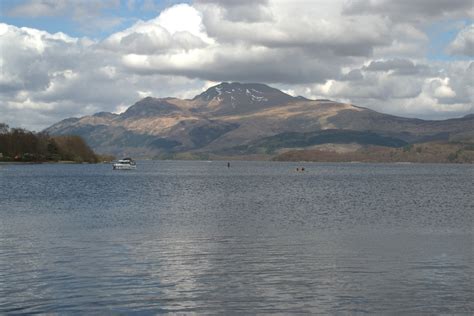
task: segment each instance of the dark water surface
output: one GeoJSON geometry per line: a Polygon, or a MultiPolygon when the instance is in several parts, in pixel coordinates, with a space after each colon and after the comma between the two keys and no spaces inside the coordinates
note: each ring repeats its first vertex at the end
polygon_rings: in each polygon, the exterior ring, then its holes
{"type": "Polygon", "coordinates": [[[136,313],[186,312],[199,314],[311,313],[363,312],[380,313],[474,313],[474,252],[473,167],[464,165],[310,164],[305,164],[306,171],[298,174],[294,169],[304,164],[261,162],[233,162],[229,170],[224,162],[151,162],[140,162],[136,171],[112,171],[111,165],[0,165],[0,313],[136,313]]]}

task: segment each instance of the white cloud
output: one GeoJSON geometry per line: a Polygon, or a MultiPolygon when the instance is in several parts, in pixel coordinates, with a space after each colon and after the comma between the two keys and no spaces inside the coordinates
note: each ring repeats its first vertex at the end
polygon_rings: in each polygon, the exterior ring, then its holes
{"type": "Polygon", "coordinates": [[[212,42],[203,30],[200,13],[192,7],[186,4],[180,4],[164,10],[157,18],[147,21],[139,21],[129,28],[123,31],[115,33],[105,39],[102,46],[107,49],[129,53],[144,55],[165,54],[172,50],[177,51],[203,47],[212,42]]]}
{"type": "Polygon", "coordinates": [[[430,91],[432,95],[433,96],[439,100],[454,98],[456,95],[455,91],[450,87],[449,82],[449,78],[433,78],[432,80],[428,80],[428,83],[431,91],[430,91]]]}
{"type": "Polygon", "coordinates": [[[196,37],[205,38],[204,28],[202,24],[202,20],[201,13],[193,7],[189,5],[185,4],[178,4],[164,10],[160,14],[155,20],[156,24],[160,25],[167,30],[172,34],[179,32],[188,32],[196,36],[196,37]]]}
{"type": "Polygon", "coordinates": [[[310,85],[309,88],[298,87],[295,92],[311,98],[328,98],[368,107],[381,112],[408,117],[417,117],[439,119],[454,116],[460,116],[474,112],[474,84],[471,79],[474,72],[473,63],[463,62],[450,63],[446,62],[438,62],[431,65],[419,63],[409,60],[374,60],[359,68],[351,69],[339,80],[330,80],[323,84],[310,85]]]}
{"type": "MultiPolygon", "coordinates": [[[[448,8],[445,2],[436,0],[423,16],[422,7],[415,3],[388,2],[384,0],[352,1],[299,1],[274,0],[253,2],[249,1],[200,0],[192,5],[182,4],[169,7],[150,20],[137,22],[129,28],[112,34],[103,40],[71,37],[62,33],[53,34],[30,28],[22,28],[0,23],[0,117],[10,124],[39,129],[66,117],[90,114],[96,111],[121,111],[144,95],[191,97],[218,81],[237,81],[269,83],[298,95],[316,98],[330,98],[369,107],[379,111],[398,115],[427,118],[445,118],[474,112],[473,63],[468,61],[432,61],[424,59],[430,40],[425,31],[427,21],[466,16],[465,1],[457,0],[448,8]],[[402,12],[409,7],[414,10],[403,17],[402,12]],[[252,2],[256,11],[250,10],[252,2]]],[[[24,2],[46,6],[50,9],[38,9],[37,15],[65,14],[63,6],[69,6],[77,15],[90,16],[102,7],[87,12],[75,6],[92,6],[97,2],[53,1],[24,2]]],[[[472,56],[472,24],[461,31],[447,49],[453,55],[472,56]]],[[[15,14],[21,15],[34,8],[17,6],[15,14]]],[[[129,5],[138,9],[138,2],[128,1],[129,5]]]]}
{"type": "Polygon", "coordinates": [[[273,1],[268,3],[268,9],[272,15],[272,19],[259,21],[252,23],[230,20],[226,15],[226,9],[220,6],[202,4],[198,7],[203,13],[203,22],[209,35],[220,42],[229,42],[246,43],[250,45],[261,45],[271,48],[302,48],[310,51],[319,50],[321,55],[354,56],[366,56],[371,54],[374,47],[390,44],[390,31],[383,19],[372,17],[361,19],[341,17],[340,13],[341,1],[321,2],[317,5],[311,5],[311,2],[300,2],[296,5],[290,2],[283,2],[273,1]]]}
{"type": "Polygon", "coordinates": [[[60,33],[53,34],[29,28],[20,28],[0,23],[0,63],[2,67],[0,74],[0,118],[11,125],[26,127],[38,130],[67,117],[91,114],[98,111],[115,111],[119,105],[132,105],[140,96],[138,91],[151,91],[153,95],[163,97],[180,93],[184,89],[200,87],[201,83],[187,79],[175,79],[160,75],[143,76],[126,73],[121,61],[122,55],[100,48],[99,43],[86,39],[73,38],[60,33]]]}

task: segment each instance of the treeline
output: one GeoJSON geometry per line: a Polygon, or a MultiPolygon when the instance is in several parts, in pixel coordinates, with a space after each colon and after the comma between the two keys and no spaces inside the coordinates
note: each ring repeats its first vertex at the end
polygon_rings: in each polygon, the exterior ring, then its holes
{"type": "Polygon", "coordinates": [[[84,141],[80,136],[51,136],[45,133],[36,133],[20,128],[9,128],[9,126],[0,122],[0,161],[38,162],[55,161],[73,161],[79,163],[85,162],[92,163],[98,162],[100,158],[93,151],[84,141]]]}

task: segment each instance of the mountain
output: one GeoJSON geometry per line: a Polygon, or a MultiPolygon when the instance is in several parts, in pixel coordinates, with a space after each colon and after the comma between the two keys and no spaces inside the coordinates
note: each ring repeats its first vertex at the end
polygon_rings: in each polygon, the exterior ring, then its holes
{"type": "Polygon", "coordinates": [[[197,105],[198,112],[212,113],[214,115],[221,115],[240,114],[248,112],[252,112],[288,103],[296,99],[291,96],[279,90],[263,84],[253,84],[227,83],[225,82],[210,88],[201,94],[192,99],[197,105]]]}
{"type": "Polygon", "coordinates": [[[469,115],[462,118],[439,121],[433,121],[405,118],[379,113],[365,108],[324,99],[318,100],[310,100],[303,97],[293,97],[277,89],[258,83],[231,83],[223,82],[190,99],[147,97],[130,106],[125,112],[119,115],[105,112],[79,118],[70,118],[54,124],[45,131],[53,135],[65,135],[72,134],[82,136],[94,150],[101,153],[139,157],[203,157],[209,155],[213,157],[244,155],[272,155],[296,148],[308,148],[325,144],[351,144],[401,147],[412,143],[432,141],[453,141],[472,142],[473,138],[474,115],[469,115]]]}

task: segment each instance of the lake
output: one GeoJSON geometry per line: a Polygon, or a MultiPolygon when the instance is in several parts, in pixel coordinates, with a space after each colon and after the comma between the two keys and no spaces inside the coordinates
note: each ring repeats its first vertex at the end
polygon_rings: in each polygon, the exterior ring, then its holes
{"type": "Polygon", "coordinates": [[[115,171],[107,164],[85,165],[48,164],[30,165],[0,165],[0,313],[154,314],[171,312],[204,314],[309,313],[474,313],[474,207],[473,190],[474,168],[468,165],[283,163],[233,161],[228,169],[227,162],[139,161],[137,171],[115,171]],[[306,171],[296,172],[302,165],[306,171]]]}

